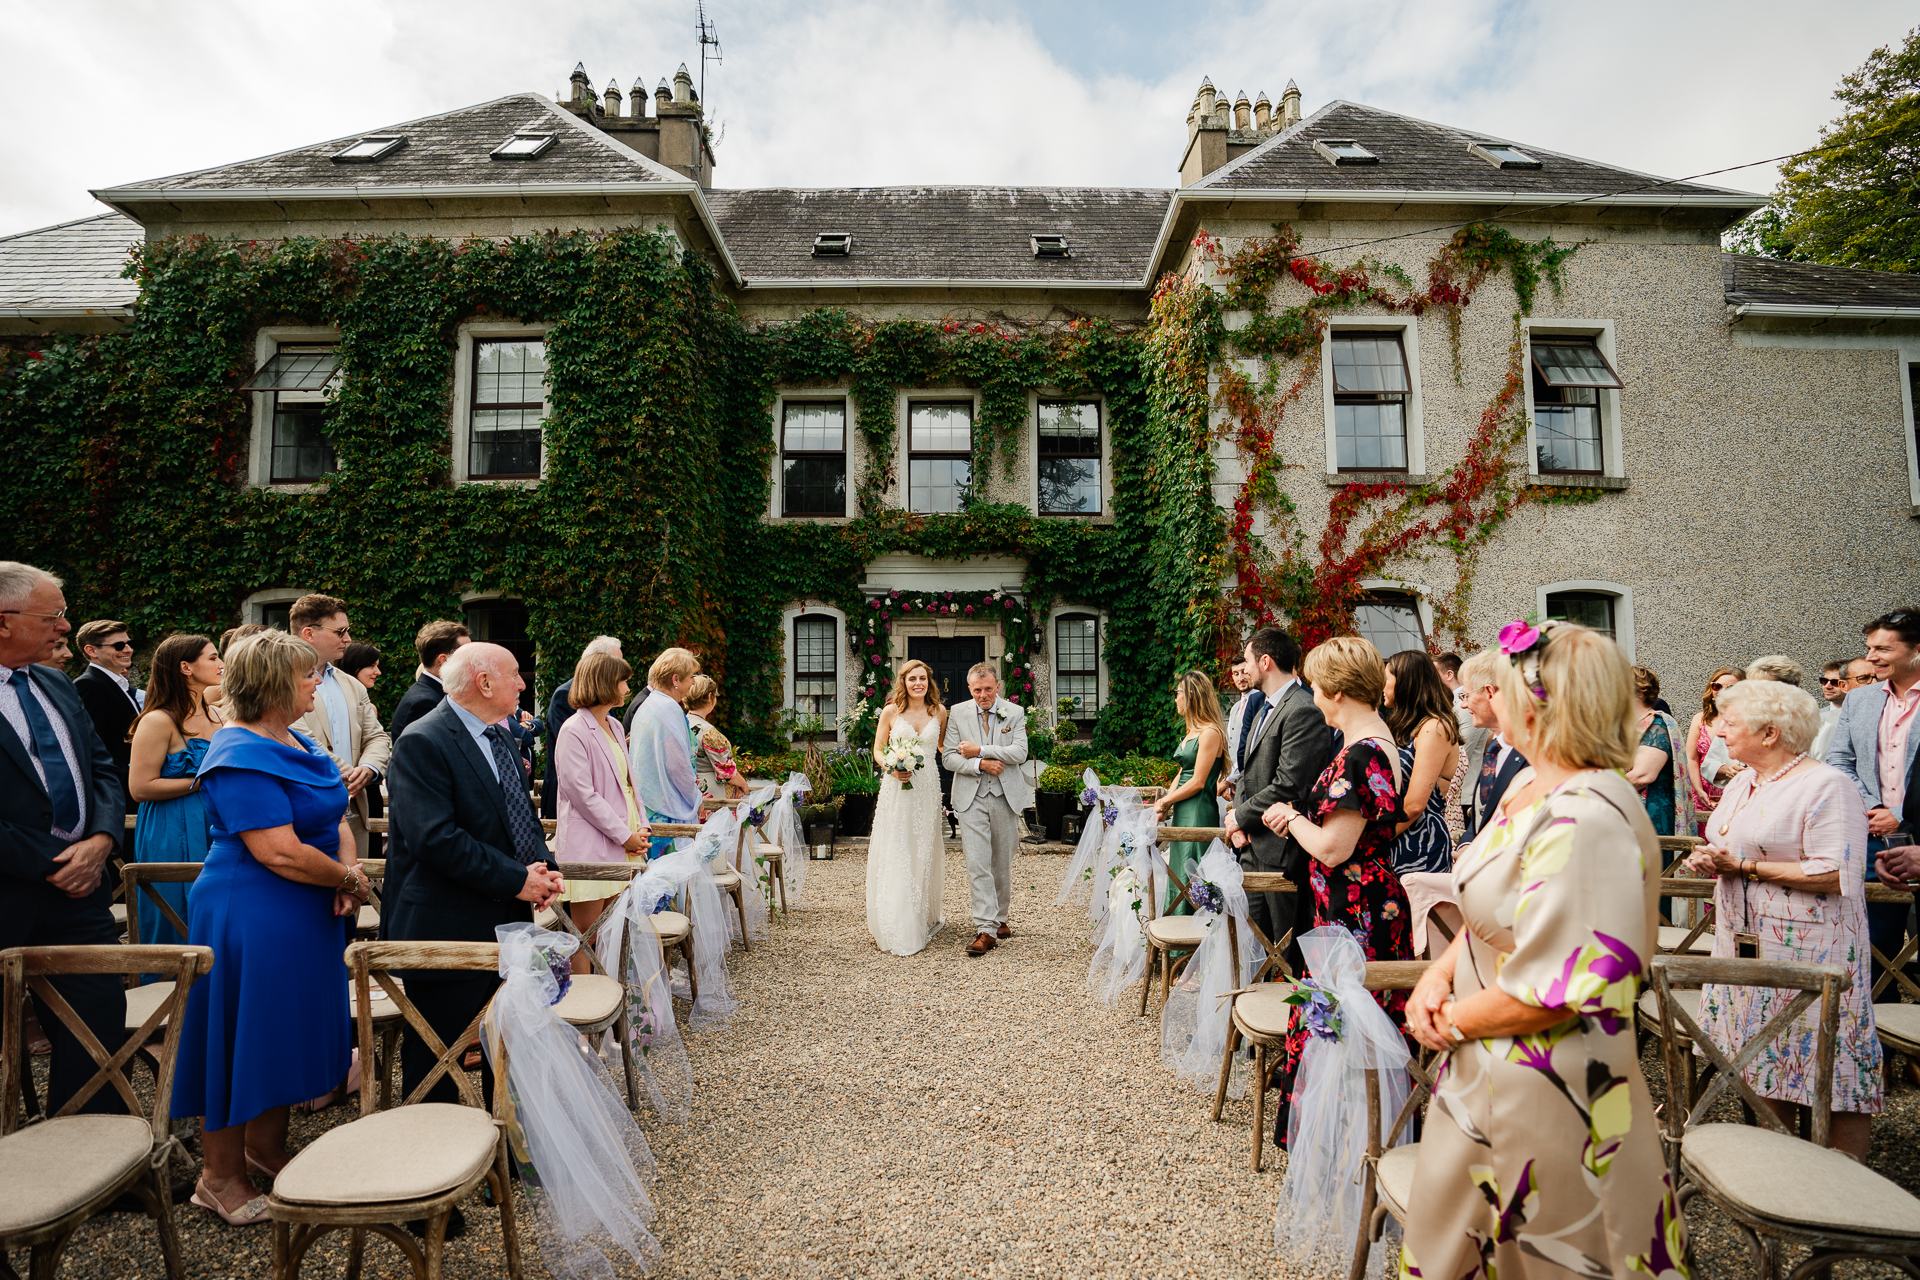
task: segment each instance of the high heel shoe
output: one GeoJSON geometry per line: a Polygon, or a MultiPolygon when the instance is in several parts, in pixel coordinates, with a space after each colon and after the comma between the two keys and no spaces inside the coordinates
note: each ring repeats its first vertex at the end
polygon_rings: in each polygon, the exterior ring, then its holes
{"type": "Polygon", "coordinates": [[[245,1154],[246,1163],[249,1169],[265,1177],[270,1181],[276,1178],[278,1174],[253,1156],[248,1150],[245,1154]]]}
{"type": "Polygon", "coordinates": [[[227,1211],[205,1186],[202,1180],[197,1182],[190,1198],[191,1203],[214,1213],[230,1226],[242,1226],[261,1225],[270,1222],[267,1212],[268,1197],[257,1196],[249,1200],[237,1211],[227,1211]]]}

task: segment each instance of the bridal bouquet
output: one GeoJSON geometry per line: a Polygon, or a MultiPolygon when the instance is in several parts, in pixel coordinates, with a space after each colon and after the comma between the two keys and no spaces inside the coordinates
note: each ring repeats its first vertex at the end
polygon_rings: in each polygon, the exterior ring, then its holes
{"type": "MultiPolygon", "coordinates": [[[[896,726],[896,731],[881,756],[886,771],[915,773],[924,768],[926,761],[919,734],[912,732],[905,726],[896,726]]],[[[914,788],[911,779],[901,782],[902,791],[914,788]]]]}

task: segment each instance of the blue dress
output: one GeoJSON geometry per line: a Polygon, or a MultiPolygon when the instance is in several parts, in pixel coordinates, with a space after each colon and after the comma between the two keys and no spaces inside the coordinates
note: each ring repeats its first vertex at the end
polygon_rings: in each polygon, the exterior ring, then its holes
{"type": "MultiPolygon", "coordinates": [[[[1446,873],[1452,870],[1453,846],[1446,818],[1447,779],[1437,777],[1423,812],[1395,842],[1392,852],[1393,869],[1397,875],[1416,873],[1446,873]]],[[[1403,782],[1411,778],[1415,757],[1415,747],[1408,745],[1399,748],[1403,782]]]]}
{"type": "MultiPolygon", "coordinates": [[[[197,790],[170,800],[141,802],[138,809],[134,856],[141,863],[204,863],[210,842],[210,823],[203,792],[197,790]]],[[[159,775],[163,780],[195,777],[210,745],[209,739],[187,738],[185,749],[167,754],[159,775]]],[[[149,898],[140,902],[140,943],[150,945],[173,945],[185,941],[149,898]]],[[[183,883],[155,883],[149,887],[168,902],[184,921],[189,918],[190,885],[183,883]]],[[[143,980],[152,980],[156,975],[144,975],[143,980]]]]}
{"type": "Polygon", "coordinates": [[[315,1098],[338,1086],[348,1073],[352,1038],[341,920],[333,915],[333,889],[288,881],[256,862],[240,838],[240,832],[292,824],[299,840],[337,857],[339,823],[347,808],[347,793],[334,762],[302,734],[293,734],[305,749],[299,751],[235,725],[216,732],[198,773],[212,823],[212,844],[191,898],[190,942],[215,950],[215,967],[191,992],[181,1041],[171,1111],[176,1118],[202,1116],[209,1130],[241,1124],[275,1107],[315,1098]]]}

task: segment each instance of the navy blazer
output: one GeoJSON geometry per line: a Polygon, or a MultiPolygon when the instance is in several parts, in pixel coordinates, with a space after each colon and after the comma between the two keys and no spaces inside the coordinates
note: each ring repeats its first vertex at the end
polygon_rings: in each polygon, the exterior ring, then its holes
{"type": "Polygon", "coordinates": [[[405,729],[435,708],[445,697],[443,686],[438,679],[423,674],[418,676],[396,706],[390,725],[390,736],[396,740],[405,729]]]}
{"type": "Polygon", "coordinates": [[[1506,762],[1497,771],[1485,813],[1479,809],[1478,785],[1486,754],[1498,750],[1498,737],[1490,734],[1481,754],[1481,760],[1472,764],[1468,776],[1464,781],[1468,791],[1468,802],[1462,806],[1465,811],[1465,831],[1461,842],[1462,846],[1474,839],[1489,813],[1496,809],[1515,776],[1529,765],[1518,750],[1509,751],[1506,762]]]}
{"type": "Polygon", "coordinates": [[[1281,801],[1302,806],[1335,752],[1325,719],[1314,702],[1311,688],[1297,680],[1269,708],[1256,736],[1247,744],[1241,775],[1236,784],[1233,810],[1238,828],[1249,836],[1253,867],[1266,871],[1282,871],[1298,883],[1304,883],[1306,855],[1295,840],[1274,833],[1260,820],[1266,809],[1281,801]]]}
{"type": "Polygon", "coordinates": [[[541,815],[546,818],[557,818],[557,776],[553,765],[559,732],[574,710],[568,699],[573,681],[569,678],[558,686],[551,695],[544,723],[545,747],[545,762],[541,791],[541,815]]]}
{"type": "MultiPolygon", "coordinates": [[[[1888,697],[1888,683],[1882,682],[1849,692],[1843,704],[1824,760],[1853,781],[1868,809],[1881,806],[1878,748],[1878,728],[1888,697]]],[[[1920,725],[1907,736],[1903,768],[1910,776],[1920,747],[1920,725]]]]}
{"type": "MultiPolygon", "coordinates": [[[[392,940],[493,942],[498,924],[532,920],[532,904],[515,897],[526,884],[526,869],[509,851],[513,844],[502,790],[480,748],[458,716],[455,704],[448,698],[415,723],[396,742],[387,780],[391,818],[383,927],[392,940]]],[[[453,981],[464,975],[449,972],[441,976],[453,981]]]]}
{"type": "Polygon", "coordinates": [[[129,730],[139,713],[136,700],[118,685],[106,671],[90,663],[80,675],[72,679],[71,686],[77,694],[99,737],[111,756],[125,800],[125,812],[134,813],[138,806],[131,800],[128,782],[130,755],[129,730]]]}
{"type": "MultiPolygon", "coordinates": [[[[56,893],[44,880],[58,869],[53,861],[70,843],[52,835],[53,804],[35,769],[29,747],[6,720],[0,718],[0,911],[19,901],[18,895],[37,890],[56,893]]],[[[118,850],[125,835],[125,802],[122,784],[113,759],[67,676],[52,667],[33,665],[27,668],[29,678],[66,721],[82,773],[78,781],[87,796],[86,830],[82,838],[104,833],[118,850]]],[[[112,898],[108,875],[104,875],[96,895],[104,903],[112,898]]]]}

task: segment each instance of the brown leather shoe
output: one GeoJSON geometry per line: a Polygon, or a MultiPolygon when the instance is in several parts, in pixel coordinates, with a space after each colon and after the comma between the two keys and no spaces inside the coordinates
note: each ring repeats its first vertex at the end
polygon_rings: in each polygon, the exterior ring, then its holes
{"type": "Polygon", "coordinates": [[[976,958],[983,956],[997,945],[992,934],[983,931],[978,934],[971,944],[964,950],[969,957],[976,958]]]}
{"type": "Polygon", "coordinates": [[[1010,938],[1013,932],[1010,927],[1006,922],[1001,922],[996,932],[998,938],[1003,939],[1010,938]]]}

